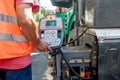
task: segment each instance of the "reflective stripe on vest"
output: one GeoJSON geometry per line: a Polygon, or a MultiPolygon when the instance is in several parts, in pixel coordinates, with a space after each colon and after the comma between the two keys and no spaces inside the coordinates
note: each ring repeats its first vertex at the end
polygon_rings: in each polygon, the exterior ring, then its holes
{"type": "Polygon", "coordinates": [[[28,41],[25,36],[21,36],[10,34],[1,33],[0,36],[0,40],[7,40],[12,41],[23,42],[28,41]]]}
{"type": "Polygon", "coordinates": [[[18,24],[18,21],[16,17],[12,16],[4,15],[5,14],[0,14],[0,19],[1,21],[10,22],[16,24],[18,24]]]}
{"type": "MultiPolygon", "coordinates": [[[[0,33],[0,40],[5,40],[16,41],[20,42],[25,41],[29,41],[25,38],[26,37],[21,35],[19,36],[20,35],[11,34],[0,33]]],[[[3,21],[12,23],[17,24],[18,24],[17,18],[13,16],[3,15],[5,14],[0,14],[0,20],[3,21]]]]}

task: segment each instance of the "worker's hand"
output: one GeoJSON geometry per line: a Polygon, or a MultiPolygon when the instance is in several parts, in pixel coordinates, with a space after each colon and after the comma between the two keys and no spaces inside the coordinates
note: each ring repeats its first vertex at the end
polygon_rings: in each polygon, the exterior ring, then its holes
{"type": "Polygon", "coordinates": [[[47,45],[47,41],[46,43],[45,41],[41,39],[39,43],[36,45],[36,49],[43,52],[52,52],[52,50],[48,44],[47,45]]]}

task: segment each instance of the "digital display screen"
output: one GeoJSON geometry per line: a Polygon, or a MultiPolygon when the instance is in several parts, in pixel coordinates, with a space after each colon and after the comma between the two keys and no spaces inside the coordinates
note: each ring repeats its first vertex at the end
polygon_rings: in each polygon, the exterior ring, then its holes
{"type": "Polygon", "coordinates": [[[46,21],[46,26],[56,26],[56,20],[51,20],[53,21],[46,21]]]}

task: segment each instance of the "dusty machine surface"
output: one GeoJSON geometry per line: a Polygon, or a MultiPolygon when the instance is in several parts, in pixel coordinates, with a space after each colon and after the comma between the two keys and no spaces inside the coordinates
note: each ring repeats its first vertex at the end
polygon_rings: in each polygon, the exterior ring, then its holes
{"type": "Polygon", "coordinates": [[[74,6],[76,10],[75,20],[76,20],[75,24],[75,28],[79,28],[82,29],[80,33],[78,30],[75,33],[77,34],[76,38],[78,38],[72,41],[79,41],[80,44],[78,44],[74,46],[69,45],[61,48],[56,52],[56,56],[53,57],[54,61],[54,72],[55,72],[54,76],[54,80],[120,80],[120,34],[120,0],[51,0],[54,6],[67,7],[74,6]],[[61,3],[62,5],[58,4],[61,3]]]}

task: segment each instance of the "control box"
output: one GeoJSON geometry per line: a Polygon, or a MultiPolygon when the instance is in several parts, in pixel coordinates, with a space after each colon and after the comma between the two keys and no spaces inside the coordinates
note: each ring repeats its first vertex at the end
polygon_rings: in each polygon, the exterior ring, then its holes
{"type": "Polygon", "coordinates": [[[39,25],[39,32],[40,38],[45,40],[50,46],[52,48],[57,48],[61,46],[62,46],[63,39],[64,35],[64,31],[63,22],[61,18],[62,17],[57,17],[53,14],[50,14],[48,15],[44,18],[41,19],[39,25]]]}

